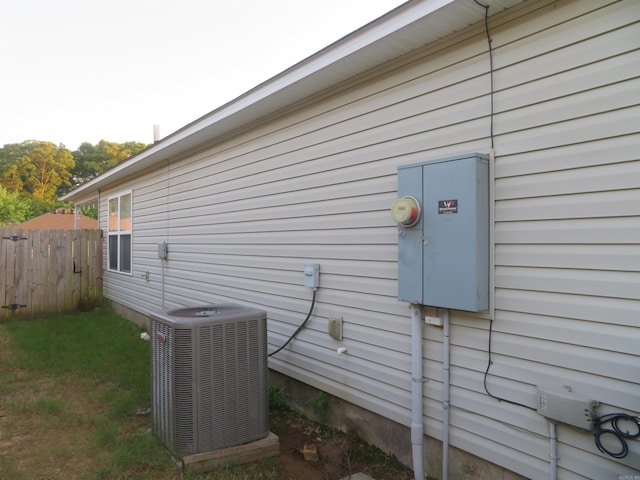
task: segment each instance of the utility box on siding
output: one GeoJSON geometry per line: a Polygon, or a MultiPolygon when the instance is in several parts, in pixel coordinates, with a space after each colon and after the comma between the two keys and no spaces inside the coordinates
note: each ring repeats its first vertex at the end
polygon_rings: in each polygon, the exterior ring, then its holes
{"type": "Polygon", "coordinates": [[[485,310],[489,305],[489,159],[487,155],[476,153],[463,155],[398,167],[398,198],[413,197],[421,207],[421,214],[418,221],[409,226],[399,225],[398,254],[399,300],[426,305],[470,311],[485,310]]]}

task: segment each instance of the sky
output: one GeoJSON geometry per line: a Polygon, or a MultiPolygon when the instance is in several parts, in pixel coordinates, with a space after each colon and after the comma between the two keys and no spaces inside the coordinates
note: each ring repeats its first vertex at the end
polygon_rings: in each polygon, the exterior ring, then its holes
{"type": "Polygon", "coordinates": [[[31,140],[49,141],[75,151],[84,141],[95,145],[102,139],[119,143],[130,141],[153,143],[154,125],[159,125],[160,138],[164,137],[242,94],[401,4],[406,0],[0,0],[0,146],[31,140]]]}

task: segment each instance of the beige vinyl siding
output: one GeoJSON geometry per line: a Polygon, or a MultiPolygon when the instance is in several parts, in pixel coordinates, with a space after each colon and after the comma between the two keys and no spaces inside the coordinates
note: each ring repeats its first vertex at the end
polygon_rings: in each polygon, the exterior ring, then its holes
{"type": "MultiPolygon", "coordinates": [[[[638,351],[638,312],[640,308],[640,169],[636,118],[640,101],[638,57],[640,8],[636,2],[619,2],[588,13],[575,11],[576,18],[531,36],[532,59],[507,68],[521,79],[534,72],[541,80],[528,81],[497,95],[495,189],[495,308],[493,347],[494,352],[489,385],[493,394],[530,405],[536,385],[568,386],[601,402],[599,413],[637,409],[640,399],[638,351]],[[550,52],[535,57],[537,45],[547,45],[550,41],[556,45],[550,52]],[[550,71],[562,65],[560,73],[550,71]]],[[[606,478],[638,470],[638,444],[630,442],[631,453],[618,464],[596,451],[591,434],[558,424],[560,478],[606,478]]],[[[590,9],[597,4],[582,2],[560,5],[559,10],[590,9]]],[[[506,61],[496,52],[497,69],[506,61]]],[[[543,471],[535,475],[524,474],[543,479],[543,471]]],[[[544,429],[535,433],[546,436],[544,429]]]]}
{"type": "MultiPolygon", "coordinates": [[[[321,264],[321,284],[313,317],[295,341],[269,361],[272,368],[401,423],[410,424],[410,315],[407,305],[397,301],[397,230],[387,211],[397,194],[396,166],[456,154],[489,150],[489,77],[485,25],[479,24],[307,101],[229,138],[217,139],[185,158],[169,159],[160,167],[117,187],[134,189],[133,275],[105,274],[105,296],[145,313],[169,307],[224,301],[236,302],[267,310],[270,350],[280,346],[302,321],[310,305],[311,291],[301,284],[304,263],[321,264]],[[338,343],[326,334],[328,316],[344,317],[344,341],[338,343]],[[163,267],[157,256],[157,243],[167,240],[170,254],[163,267]],[[336,347],[348,346],[348,355],[337,357],[336,347]],[[149,271],[149,283],[140,276],[149,271]]],[[[492,365],[488,381],[491,393],[535,408],[536,385],[566,385],[601,402],[603,411],[637,408],[640,398],[637,351],[640,280],[640,154],[638,150],[640,11],[637,2],[540,2],[530,2],[490,18],[495,64],[495,310],[492,365]]],[[[533,411],[493,399],[484,392],[483,377],[487,363],[488,313],[451,312],[451,444],[528,477],[549,478],[547,422],[533,411]]],[[[632,472],[640,454],[637,442],[630,442],[631,456],[618,462],[598,454],[590,434],[559,425],[559,479],[607,478],[632,472]]],[[[425,326],[425,434],[442,438],[442,330],[425,326]]]]}
{"type": "MultiPolygon", "coordinates": [[[[160,310],[162,302],[161,274],[162,270],[160,262],[157,257],[157,244],[165,239],[166,231],[166,168],[160,168],[120,185],[116,186],[114,191],[125,189],[131,189],[133,193],[132,269],[131,276],[105,271],[104,292],[105,297],[119,302],[145,314],[160,310]],[[149,271],[149,283],[141,276],[149,271]]],[[[102,228],[106,228],[106,210],[101,208],[100,220],[102,228]]],[[[109,193],[101,193],[102,203],[109,193]]]]}

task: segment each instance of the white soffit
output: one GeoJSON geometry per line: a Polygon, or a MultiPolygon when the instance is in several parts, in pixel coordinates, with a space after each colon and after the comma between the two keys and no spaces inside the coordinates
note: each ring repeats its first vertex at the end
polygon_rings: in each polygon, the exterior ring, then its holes
{"type": "MultiPolygon", "coordinates": [[[[122,180],[159,162],[175,157],[204,143],[240,128],[249,123],[304,99],[314,94],[364,72],[483,20],[486,11],[473,0],[410,0],[376,20],[355,31],[222,106],[173,133],[130,159],[62,197],[63,200],[83,201],[96,196],[99,189],[111,183],[122,180]]],[[[523,2],[525,0],[478,0],[490,6],[488,14],[492,15],[523,2]]]]}

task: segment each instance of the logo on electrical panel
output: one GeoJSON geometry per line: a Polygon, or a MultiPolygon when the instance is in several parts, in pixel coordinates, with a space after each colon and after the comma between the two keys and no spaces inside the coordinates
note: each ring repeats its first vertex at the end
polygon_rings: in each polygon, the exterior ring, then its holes
{"type": "Polygon", "coordinates": [[[438,201],[438,214],[451,214],[458,213],[458,202],[456,198],[451,200],[442,200],[438,201]]]}

